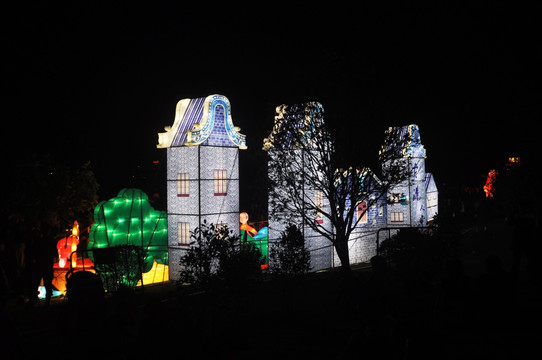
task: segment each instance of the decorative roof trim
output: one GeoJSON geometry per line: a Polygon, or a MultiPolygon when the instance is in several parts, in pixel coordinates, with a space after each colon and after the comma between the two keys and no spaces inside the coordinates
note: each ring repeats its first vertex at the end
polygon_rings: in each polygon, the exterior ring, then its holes
{"type": "Polygon", "coordinates": [[[409,158],[426,158],[426,151],[424,147],[421,143],[420,135],[418,126],[415,123],[410,125],[395,127],[390,127],[385,131],[386,142],[381,148],[379,155],[385,154],[392,150],[398,157],[409,158]]]}
{"type": "Polygon", "coordinates": [[[314,132],[323,127],[323,120],[324,108],[319,102],[313,101],[305,103],[291,105],[291,106],[284,104],[277,106],[275,110],[276,114],[273,129],[269,136],[263,140],[263,151],[269,151],[277,148],[284,149],[299,149],[304,147],[308,148],[314,136],[314,132]],[[281,144],[275,144],[277,135],[283,132],[282,126],[288,126],[288,129],[299,132],[299,134],[303,136],[282,134],[283,136],[281,144]],[[287,122],[290,124],[285,124],[287,122]]]}
{"type": "Polygon", "coordinates": [[[187,99],[182,99],[177,103],[175,119],[172,127],[165,127],[166,132],[158,134],[158,141],[157,148],[166,148],[174,146],[196,146],[205,142],[213,131],[215,119],[215,108],[218,106],[223,106],[225,111],[225,126],[228,137],[234,145],[242,149],[247,149],[245,135],[241,134],[239,128],[233,125],[229,101],[225,96],[214,94],[205,98],[187,99]]]}

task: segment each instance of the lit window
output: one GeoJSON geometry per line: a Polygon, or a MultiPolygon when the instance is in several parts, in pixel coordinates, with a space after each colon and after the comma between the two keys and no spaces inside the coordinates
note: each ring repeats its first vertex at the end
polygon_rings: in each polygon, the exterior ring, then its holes
{"type": "Polygon", "coordinates": [[[323,192],[320,190],[315,190],[314,193],[314,204],[317,210],[316,210],[315,217],[315,222],[318,224],[323,224],[323,215],[319,210],[318,212],[319,209],[323,209],[324,205],[323,192]]]}
{"type": "Polygon", "coordinates": [[[189,178],[188,173],[178,173],[177,178],[177,196],[180,197],[188,197],[189,195],[189,178]]]}
{"type": "Polygon", "coordinates": [[[383,204],[379,204],[378,207],[378,214],[379,218],[381,216],[383,216],[383,212],[384,208],[383,204]]]}
{"type": "Polygon", "coordinates": [[[177,225],[177,235],[178,245],[180,245],[185,246],[190,245],[190,224],[186,222],[179,222],[177,225]]]}
{"type": "Polygon", "coordinates": [[[391,222],[404,222],[404,214],[401,212],[392,212],[391,215],[391,222]]]}
{"type": "Polygon", "coordinates": [[[367,223],[367,203],[368,202],[364,201],[360,203],[357,208],[357,218],[359,221],[359,223],[367,223]]]}
{"type": "Polygon", "coordinates": [[[223,196],[227,195],[227,171],[225,170],[214,170],[214,195],[217,196],[223,196]]]}

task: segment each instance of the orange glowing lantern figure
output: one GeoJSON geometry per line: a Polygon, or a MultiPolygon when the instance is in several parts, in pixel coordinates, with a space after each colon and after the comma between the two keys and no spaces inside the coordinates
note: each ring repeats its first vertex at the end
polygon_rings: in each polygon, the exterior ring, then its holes
{"type": "Polygon", "coordinates": [[[241,222],[240,230],[243,230],[247,232],[253,236],[257,234],[258,232],[257,230],[248,224],[248,220],[249,218],[248,213],[244,212],[240,213],[240,224],[241,222]]]}
{"type": "MultiPolygon", "coordinates": [[[[77,250],[77,246],[79,243],[79,224],[75,220],[72,229],[72,235],[59,240],[57,243],[57,247],[59,258],[59,267],[64,268],[67,264],[69,260],[71,253],[77,250]]],[[[76,267],[77,257],[72,259],[71,267],[76,267]]]]}
{"type": "Polygon", "coordinates": [[[498,170],[491,170],[488,174],[485,185],[483,187],[486,197],[493,198],[495,193],[495,181],[498,174],[498,170]]]}

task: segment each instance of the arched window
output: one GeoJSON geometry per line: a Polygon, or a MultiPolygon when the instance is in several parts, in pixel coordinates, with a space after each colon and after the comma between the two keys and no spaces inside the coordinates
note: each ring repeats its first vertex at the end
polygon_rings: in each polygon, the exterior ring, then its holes
{"type": "Polygon", "coordinates": [[[368,210],[367,207],[367,203],[368,202],[364,201],[359,204],[358,203],[357,212],[357,219],[360,221],[358,222],[364,224],[367,223],[367,214],[368,210]]]}

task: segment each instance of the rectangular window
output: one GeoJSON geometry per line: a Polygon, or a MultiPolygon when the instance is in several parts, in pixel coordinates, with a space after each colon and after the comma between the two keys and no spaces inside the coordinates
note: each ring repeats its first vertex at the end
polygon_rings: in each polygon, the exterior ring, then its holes
{"type": "Polygon", "coordinates": [[[180,197],[188,197],[189,195],[189,178],[188,173],[178,173],[177,178],[177,196],[180,197]]]}
{"type": "Polygon", "coordinates": [[[227,171],[225,170],[214,170],[214,195],[217,196],[226,196],[227,194],[227,171]]]}
{"type": "Polygon", "coordinates": [[[378,214],[379,218],[381,216],[383,216],[384,205],[383,204],[379,204],[378,207],[378,214]]]}
{"type": "Polygon", "coordinates": [[[391,215],[391,222],[404,222],[404,214],[401,212],[392,212],[391,215]]]}
{"type": "Polygon", "coordinates": [[[318,209],[323,209],[324,205],[323,191],[319,190],[315,190],[314,193],[314,206],[316,207],[315,218],[315,223],[319,224],[323,224],[324,218],[323,220],[323,215],[318,209]]]}
{"type": "Polygon", "coordinates": [[[360,203],[357,208],[357,218],[359,221],[359,223],[367,223],[367,203],[368,202],[364,201],[360,203]]]}
{"type": "Polygon", "coordinates": [[[190,224],[186,222],[179,222],[177,225],[177,233],[178,245],[185,246],[191,245],[190,244],[190,224]]]}

